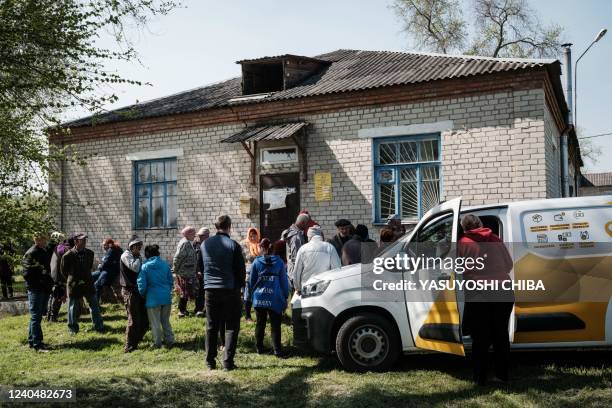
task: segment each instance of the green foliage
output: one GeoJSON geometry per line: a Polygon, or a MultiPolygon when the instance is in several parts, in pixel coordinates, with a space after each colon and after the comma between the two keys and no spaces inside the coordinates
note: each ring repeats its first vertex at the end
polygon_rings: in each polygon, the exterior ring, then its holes
{"type": "Polygon", "coordinates": [[[460,53],[496,57],[541,58],[548,57],[558,57],[561,49],[562,28],[558,25],[543,26],[527,0],[472,0],[471,19],[464,19],[459,1],[449,0],[395,0],[394,7],[398,15],[405,24],[405,29],[412,37],[417,47],[443,53],[460,53]]]}
{"type": "Polygon", "coordinates": [[[57,175],[57,163],[64,159],[82,163],[82,159],[69,154],[69,146],[49,145],[47,136],[48,132],[59,134],[69,131],[60,127],[62,113],[69,109],[81,109],[96,115],[104,106],[117,100],[112,87],[119,84],[142,85],[140,81],[123,77],[118,73],[106,70],[104,66],[113,61],[135,61],[137,54],[126,34],[126,27],[144,27],[152,16],[166,14],[179,4],[173,1],[137,0],[0,0],[0,243],[29,236],[35,230],[44,230],[52,227],[49,215],[58,200],[47,193],[49,178],[57,175]],[[115,49],[102,48],[98,45],[100,36],[111,33],[115,41],[115,49]]]}

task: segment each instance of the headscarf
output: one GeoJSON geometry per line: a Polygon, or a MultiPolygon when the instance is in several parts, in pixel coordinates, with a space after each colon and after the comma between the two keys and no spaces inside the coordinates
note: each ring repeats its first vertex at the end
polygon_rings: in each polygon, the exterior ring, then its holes
{"type": "Polygon", "coordinates": [[[191,226],[187,226],[181,230],[181,234],[184,238],[188,233],[192,233],[191,232],[194,234],[196,233],[196,231],[195,227],[191,226]]]}
{"type": "Polygon", "coordinates": [[[247,232],[246,242],[251,256],[256,257],[260,255],[259,244],[261,237],[259,230],[256,228],[249,228],[247,232]],[[251,240],[251,235],[252,231],[256,233],[256,238],[255,240],[251,240]]]}

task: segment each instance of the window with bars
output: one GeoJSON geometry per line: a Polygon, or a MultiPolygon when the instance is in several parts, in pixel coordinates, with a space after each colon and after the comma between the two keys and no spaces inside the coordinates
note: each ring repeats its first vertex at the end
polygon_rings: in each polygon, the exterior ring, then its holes
{"type": "Polygon", "coordinates": [[[177,167],[175,158],[134,162],[135,198],[135,209],[134,226],[138,229],[161,228],[169,228],[176,227],[177,223],[177,167]]]}
{"type": "Polygon", "coordinates": [[[439,203],[440,195],[440,135],[425,135],[404,137],[374,139],[374,170],[375,198],[374,202],[375,222],[384,222],[389,215],[398,214],[404,219],[418,219],[428,210],[439,203]]]}

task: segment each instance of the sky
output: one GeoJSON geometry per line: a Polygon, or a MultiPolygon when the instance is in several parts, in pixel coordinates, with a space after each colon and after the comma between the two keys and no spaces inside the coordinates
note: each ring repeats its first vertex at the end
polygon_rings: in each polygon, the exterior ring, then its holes
{"type": "MultiPolygon", "coordinates": [[[[231,78],[240,75],[240,66],[234,63],[239,60],[287,53],[312,56],[339,49],[416,51],[403,31],[401,23],[390,6],[393,0],[223,0],[182,0],[183,6],[167,16],[156,17],[145,30],[131,32],[131,37],[139,54],[140,62],[116,63],[107,67],[127,77],[152,84],[140,87],[128,86],[115,89],[120,101],[107,108],[115,108],[172,94],[231,78]]],[[[612,0],[531,0],[531,5],[539,14],[543,24],[555,23],[564,27],[564,40],[574,44],[572,48],[574,61],[588,46],[602,27],[611,31],[590,49],[578,65],[578,125],[583,137],[612,132],[612,79],[612,0]]],[[[584,172],[612,171],[612,135],[589,139],[602,150],[597,163],[585,159],[584,172]]],[[[470,4],[470,0],[463,0],[464,7],[470,4]]],[[[106,39],[102,38],[100,42],[105,45],[106,39]]]]}

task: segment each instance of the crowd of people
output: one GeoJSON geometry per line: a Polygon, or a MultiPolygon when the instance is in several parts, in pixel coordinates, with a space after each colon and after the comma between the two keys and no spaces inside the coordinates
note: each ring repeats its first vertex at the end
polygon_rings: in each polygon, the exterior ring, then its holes
{"type": "MultiPolygon", "coordinates": [[[[191,299],[195,302],[193,316],[206,316],[205,359],[208,369],[215,369],[219,349],[223,349],[223,369],[233,370],[242,310],[247,320],[252,320],[251,311],[255,310],[256,326],[256,353],[271,353],[278,357],[285,357],[281,345],[281,321],[293,291],[299,294],[306,281],[317,274],[346,265],[360,263],[367,243],[379,250],[403,235],[405,231],[398,216],[390,216],[385,227],[381,229],[379,242],[370,239],[367,227],[361,224],[354,226],[347,218],[335,221],[336,234],[325,241],[322,228],[307,211],[302,211],[276,242],[264,236],[255,228],[250,228],[241,244],[231,238],[232,220],[228,215],[219,216],[215,222],[216,234],[211,235],[207,228],[196,229],[191,226],[184,227],[170,266],[162,257],[157,244],[145,245],[138,237],[133,237],[124,250],[111,238],[102,241],[103,255],[94,271],[94,252],[87,248],[87,234],[80,233],[67,238],[59,232],[51,233],[51,241],[45,233],[34,236],[34,244],[23,256],[23,272],[27,287],[30,316],[28,343],[35,351],[48,351],[49,347],[44,343],[41,322],[46,314],[48,322],[56,322],[62,302],[68,304],[68,329],[73,336],[79,332],[79,321],[84,299],[88,305],[94,330],[101,333],[105,331],[100,305],[103,289],[118,280],[127,315],[124,352],[134,352],[150,327],[155,347],[172,347],[175,339],[170,320],[173,289],[178,296],[178,318],[189,316],[188,304],[191,299]],[[270,320],[272,351],[264,348],[264,331],[270,320]]],[[[482,384],[486,376],[487,350],[492,343],[497,354],[497,377],[507,378],[508,343],[507,326],[513,299],[494,307],[473,302],[466,303],[466,316],[471,316],[470,324],[466,328],[474,338],[475,380],[482,384]],[[491,323],[486,325],[477,323],[485,320],[491,323]]],[[[464,235],[459,242],[464,250],[474,251],[476,242],[484,241],[501,243],[498,237],[482,225],[479,218],[467,215],[462,220],[464,235]]],[[[508,255],[500,253],[499,259],[506,260],[494,269],[507,273],[512,268],[508,255]]]]}
{"type": "MultiPolygon", "coordinates": [[[[242,312],[251,321],[254,308],[256,323],[256,353],[272,353],[279,357],[285,357],[281,345],[281,321],[293,291],[300,293],[300,288],[310,277],[322,272],[361,261],[360,242],[371,242],[366,225],[353,226],[349,219],[336,220],[336,234],[326,241],[320,226],[307,211],[302,211],[276,241],[262,236],[258,228],[249,228],[243,241],[237,242],[230,237],[232,224],[230,216],[222,215],[215,222],[216,234],[211,236],[209,228],[184,227],[170,264],[163,259],[158,244],[145,245],[138,237],[133,237],[124,250],[114,239],[108,238],[101,243],[103,252],[95,269],[95,253],[87,247],[87,234],[80,233],[67,237],[62,233],[36,234],[32,247],[23,256],[23,272],[28,294],[30,317],[28,343],[32,349],[46,353],[50,348],[44,343],[41,323],[44,317],[50,322],[57,322],[62,304],[66,303],[68,328],[71,335],[78,335],[80,317],[86,301],[94,330],[101,333],[106,331],[100,305],[105,288],[119,285],[127,316],[124,350],[127,354],[136,349],[150,328],[155,347],[173,347],[174,335],[170,322],[173,290],[178,298],[178,318],[187,316],[206,317],[206,365],[214,370],[218,350],[223,349],[223,367],[229,370],[234,369],[234,359],[242,312]],[[269,320],[271,328],[272,350],[264,348],[264,331],[269,320]],[[189,301],[194,301],[193,314],[188,311],[189,301]]],[[[405,232],[398,217],[390,217],[380,236],[381,246],[393,241],[405,232]]],[[[11,289],[4,277],[9,266],[2,264],[3,292],[11,289]]]]}

